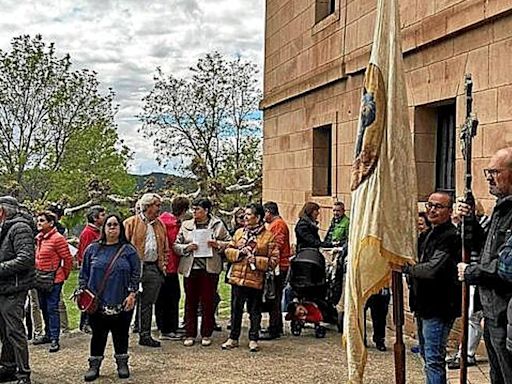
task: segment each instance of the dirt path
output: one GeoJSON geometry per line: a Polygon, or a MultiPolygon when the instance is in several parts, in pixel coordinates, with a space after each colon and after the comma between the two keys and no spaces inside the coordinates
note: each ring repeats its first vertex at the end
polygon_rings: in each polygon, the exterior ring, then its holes
{"type": "MultiPolygon", "coordinates": [[[[301,337],[293,337],[289,333],[278,341],[260,342],[261,352],[251,354],[247,348],[247,329],[244,328],[240,348],[230,351],[221,351],[220,346],[227,336],[227,331],[215,333],[213,345],[207,348],[196,345],[188,348],[175,341],[165,341],[161,349],[150,349],[137,346],[137,337],[132,335],[130,352],[132,377],[121,382],[117,377],[112,356],[113,352],[109,342],[100,378],[95,383],[205,383],[344,383],[347,377],[344,352],[341,347],[340,335],[331,330],[325,339],[315,339],[313,330],[306,329],[301,337]]],[[[80,333],[76,333],[61,339],[61,352],[49,355],[45,347],[30,346],[34,384],[81,383],[87,363],[89,336],[80,333]]],[[[365,383],[390,383],[394,381],[393,355],[391,351],[382,353],[370,347],[365,383]]],[[[407,353],[407,384],[423,383],[422,366],[418,356],[407,353]]]]}

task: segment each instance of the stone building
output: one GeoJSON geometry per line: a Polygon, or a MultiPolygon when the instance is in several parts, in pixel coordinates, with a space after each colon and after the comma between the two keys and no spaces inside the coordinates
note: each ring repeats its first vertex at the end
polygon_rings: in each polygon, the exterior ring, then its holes
{"type": "MultiPolygon", "coordinates": [[[[341,200],[350,203],[349,178],[358,118],[364,71],[369,59],[376,13],[376,0],[266,0],[265,64],[264,69],[264,98],[261,104],[264,114],[264,158],[263,199],[276,201],[280,206],[284,218],[293,226],[303,203],[310,200],[318,202],[322,206],[321,227],[326,230],[333,200],[341,200]]],[[[406,71],[411,129],[414,140],[418,179],[418,202],[424,201],[427,195],[435,189],[454,190],[459,196],[463,188],[463,165],[458,136],[465,117],[464,75],[471,72],[474,82],[474,109],[480,122],[478,134],[474,142],[474,192],[489,212],[494,200],[488,193],[482,170],[491,154],[497,149],[512,144],[512,71],[508,64],[512,58],[512,0],[400,0],[403,51],[406,71]]]]}
{"type": "MultiPolygon", "coordinates": [[[[272,200],[279,204],[282,214],[292,228],[305,201],[316,201],[323,208],[320,217],[322,230],[327,228],[333,201],[341,200],[350,205],[350,169],[353,157],[364,71],[369,59],[376,13],[376,0],[266,0],[264,98],[261,104],[264,114],[263,201],[272,200]]],[[[465,119],[464,77],[467,72],[473,74],[474,108],[480,123],[474,146],[473,158],[475,195],[489,212],[495,200],[488,193],[482,171],[491,155],[499,148],[512,145],[512,70],[509,64],[512,59],[512,0],[400,0],[402,43],[406,74],[411,132],[414,142],[418,182],[418,202],[425,201],[429,193],[437,189],[452,191],[461,196],[463,188],[463,163],[459,141],[460,127],[465,119]]],[[[412,332],[412,316],[408,315],[408,328],[412,332]]]]}

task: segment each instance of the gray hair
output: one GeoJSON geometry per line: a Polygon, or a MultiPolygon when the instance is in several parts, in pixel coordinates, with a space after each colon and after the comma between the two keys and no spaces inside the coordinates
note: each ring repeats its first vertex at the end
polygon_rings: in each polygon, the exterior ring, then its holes
{"type": "Polygon", "coordinates": [[[145,212],[149,206],[153,204],[156,200],[160,201],[162,200],[161,196],[155,193],[147,193],[143,195],[142,196],[137,203],[138,206],[141,212],[145,212]]]}
{"type": "Polygon", "coordinates": [[[19,205],[18,201],[13,197],[9,196],[3,196],[1,197],[0,198],[0,207],[3,211],[6,219],[9,219],[16,215],[19,211],[20,206],[19,205]]]}

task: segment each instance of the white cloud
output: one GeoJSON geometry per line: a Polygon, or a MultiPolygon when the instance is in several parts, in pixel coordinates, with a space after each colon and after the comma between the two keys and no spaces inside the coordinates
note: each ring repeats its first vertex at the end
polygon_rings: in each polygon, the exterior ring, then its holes
{"type": "Polygon", "coordinates": [[[0,0],[0,49],[9,49],[11,38],[23,34],[42,34],[46,42],[54,42],[59,54],[69,53],[75,66],[95,70],[104,87],[112,87],[116,93],[116,101],[120,106],[117,118],[120,135],[136,154],[131,166],[132,172],[143,173],[153,170],[162,170],[156,163],[151,143],[141,138],[137,131],[140,124],[133,116],[141,111],[141,98],[151,90],[155,68],[159,66],[167,73],[181,76],[205,53],[216,49],[228,55],[240,54],[262,66],[264,17],[264,0],[48,0],[0,0]]]}

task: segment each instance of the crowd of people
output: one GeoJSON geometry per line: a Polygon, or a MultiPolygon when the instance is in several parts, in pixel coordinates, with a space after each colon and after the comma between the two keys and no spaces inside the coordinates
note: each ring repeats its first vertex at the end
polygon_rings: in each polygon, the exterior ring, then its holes
{"type": "MultiPolygon", "coordinates": [[[[188,348],[199,342],[202,347],[211,347],[213,333],[217,329],[216,314],[220,299],[218,292],[221,273],[226,268],[225,281],[231,286],[229,336],[220,346],[224,351],[239,347],[244,309],[249,315],[248,349],[252,352],[260,351],[259,339],[276,340],[284,334],[282,301],[288,301],[288,319],[318,323],[327,317],[320,303],[298,300],[297,295],[288,297],[287,277],[293,266],[289,229],[275,202],[253,203],[235,211],[230,226],[215,215],[212,202],[206,198],[175,197],[170,207],[164,207],[162,197],[148,192],[137,201],[136,212],[125,220],[99,206],[90,207],[86,215],[87,223],[80,235],[76,261],[80,269],[76,297],[90,299],[80,318],[80,330],[90,334],[89,366],[84,376],[84,381],[95,381],[99,376],[109,332],[112,338],[119,379],[129,377],[129,335],[131,327],[138,335],[138,344],[148,348],[159,348],[164,340],[179,340],[188,348]],[[180,320],[179,305],[181,295],[180,274],[183,280],[185,303],[184,318],[180,320]],[[269,324],[265,333],[261,327],[263,306],[269,313],[269,324]],[[156,320],[158,336],[152,332],[153,315],[156,320]]],[[[496,152],[484,172],[490,191],[498,200],[490,217],[480,212],[474,230],[475,238],[472,261],[468,264],[461,262],[461,240],[457,225],[475,209],[463,201],[454,202],[453,196],[444,191],[432,192],[418,218],[418,259],[416,264],[394,268],[404,273],[410,286],[410,306],[417,319],[419,350],[425,363],[425,383],[446,383],[446,360],[453,369],[460,365],[461,353],[446,359],[447,340],[455,320],[461,313],[461,280],[471,284],[470,333],[467,362],[474,365],[476,348],[483,333],[490,364],[490,375],[492,384],[512,383],[512,303],[512,147],[496,152]]],[[[33,345],[49,344],[49,352],[57,353],[66,310],[63,305],[62,288],[72,269],[73,261],[59,218],[60,212],[45,211],[32,215],[25,211],[14,197],[0,197],[0,339],[2,346],[0,361],[0,382],[15,381],[20,384],[31,383],[26,325],[34,335],[33,345]]],[[[341,201],[333,205],[333,217],[325,237],[321,238],[318,223],[320,207],[316,202],[306,202],[295,225],[296,255],[321,248],[336,248],[348,242],[350,221],[341,201]]],[[[386,351],[385,332],[390,290],[384,289],[368,299],[365,309],[370,309],[373,323],[373,340],[378,351],[386,351]]],[[[320,326],[316,337],[324,336],[320,326]]]]}

